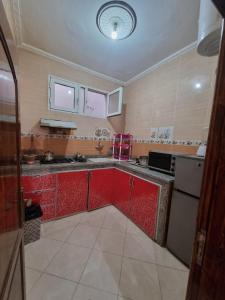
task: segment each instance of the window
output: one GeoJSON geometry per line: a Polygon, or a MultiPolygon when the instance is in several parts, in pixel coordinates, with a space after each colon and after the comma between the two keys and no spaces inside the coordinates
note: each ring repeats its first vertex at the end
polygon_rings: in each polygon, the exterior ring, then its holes
{"type": "Polygon", "coordinates": [[[77,83],[70,82],[50,75],[49,78],[49,109],[65,112],[77,113],[81,115],[98,118],[104,118],[121,114],[122,108],[122,95],[123,89],[121,88],[109,93],[104,91],[100,91],[92,88],[86,87],[77,83]]]}
{"type": "Polygon", "coordinates": [[[58,78],[51,76],[49,76],[49,103],[50,109],[58,110],[61,111],[72,112],[74,113],[78,111],[78,85],[74,83],[58,78]]]}

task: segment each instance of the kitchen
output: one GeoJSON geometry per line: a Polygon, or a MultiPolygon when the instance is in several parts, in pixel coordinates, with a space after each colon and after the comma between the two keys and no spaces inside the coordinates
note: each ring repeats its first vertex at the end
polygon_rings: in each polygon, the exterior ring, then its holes
{"type": "MultiPolygon", "coordinates": [[[[7,2],[2,0],[1,7],[7,17],[12,38],[17,44],[17,58],[14,62],[19,90],[21,182],[25,204],[25,213],[29,214],[24,225],[26,299],[72,299],[76,300],[101,299],[144,299],[185,299],[194,241],[204,162],[214,95],[222,19],[210,1],[193,1],[182,3],[172,0],[168,4],[131,1],[127,2],[117,1],[67,1],[63,4],[58,1],[53,8],[51,0],[40,3],[24,0],[7,2]],[[162,8],[165,19],[163,26],[158,16],[162,8]],[[211,26],[206,34],[205,20],[209,20],[211,26]],[[152,37],[146,35],[148,26],[152,27],[152,37]],[[179,7],[180,14],[176,14],[175,5],[179,7]],[[129,48],[132,55],[126,55],[129,48]],[[179,23],[180,33],[176,29],[179,23]]],[[[6,79],[7,75],[4,65],[4,51],[0,52],[3,67],[1,71],[2,91],[13,90],[14,82],[6,79]]],[[[15,226],[15,219],[7,213],[1,224],[1,230],[15,226]]],[[[16,113],[4,107],[2,123],[9,122],[16,113]]],[[[14,96],[2,93],[2,99],[14,96]]],[[[10,176],[5,186],[11,185],[10,176]]]]}

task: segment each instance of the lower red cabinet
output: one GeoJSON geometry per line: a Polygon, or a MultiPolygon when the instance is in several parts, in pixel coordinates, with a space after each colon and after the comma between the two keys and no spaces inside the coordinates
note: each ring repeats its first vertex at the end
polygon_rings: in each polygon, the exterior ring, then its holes
{"type": "Polygon", "coordinates": [[[114,175],[115,177],[113,189],[113,196],[112,194],[113,203],[116,207],[128,217],[130,217],[131,203],[130,205],[131,189],[131,184],[133,179],[132,175],[129,174],[125,172],[115,169],[114,175]]]}
{"type": "Polygon", "coordinates": [[[153,183],[137,177],[123,171],[113,168],[107,169],[98,169],[91,171],[84,171],[68,172],[37,176],[23,176],[24,199],[31,199],[35,202],[41,205],[43,212],[42,220],[46,221],[51,220],[57,217],[61,217],[88,210],[92,210],[112,204],[114,205],[152,238],[154,239],[156,230],[158,202],[160,187],[153,183]]]}
{"type": "Polygon", "coordinates": [[[136,177],[134,176],[132,186],[132,194],[130,204],[131,206],[130,217],[132,221],[146,232],[151,238],[155,238],[156,225],[157,221],[157,211],[159,191],[159,186],[152,183],[136,177]]]}
{"type": "Polygon", "coordinates": [[[115,169],[102,169],[98,170],[94,170],[90,172],[89,181],[89,195],[88,206],[88,210],[91,210],[103,207],[107,205],[112,204],[113,186],[114,174],[115,169]]]}
{"type": "Polygon", "coordinates": [[[37,203],[41,206],[43,213],[42,220],[46,221],[54,219],[56,215],[56,206],[55,208],[56,200],[56,175],[54,174],[45,174],[47,175],[27,176],[23,176],[22,179],[22,183],[24,190],[24,199],[31,199],[33,203],[37,203]]]}
{"type": "Polygon", "coordinates": [[[86,211],[87,209],[88,182],[88,171],[78,171],[80,172],[75,172],[57,173],[57,186],[56,209],[56,217],[60,217],[72,214],[78,212],[86,211]]]}

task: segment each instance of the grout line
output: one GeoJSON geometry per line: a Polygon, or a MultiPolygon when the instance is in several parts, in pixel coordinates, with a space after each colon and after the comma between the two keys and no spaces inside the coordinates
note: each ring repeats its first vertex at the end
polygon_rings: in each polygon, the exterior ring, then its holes
{"type": "Polygon", "coordinates": [[[90,285],[82,283],[79,283],[79,285],[82,285],[80,286],[91,288],[97,291],[106,293],[107,294],[113,295],[114,296],[118,296],[116,295],[118,294],[114,293],[100,289],[101,288],[94,287],[90,285]]]}

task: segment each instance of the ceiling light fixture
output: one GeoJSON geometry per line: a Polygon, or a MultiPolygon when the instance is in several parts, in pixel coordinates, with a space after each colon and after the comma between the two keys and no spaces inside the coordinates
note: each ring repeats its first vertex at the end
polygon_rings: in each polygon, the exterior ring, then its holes
{"type": "Polygon", "coordinates": [[[197,89],[200,89],[202,87],[201,83],[197,82],[195,85],[196,90],[197,89]]]}
{"type": "Polygon", "coordinates": [[[130,5],[123,1],[110,1],[101,6],[97,14],[96,20],[97,26],[100,32],[106,37],[115,40],[121,40],[126,38],[130,36],[134,31],[136,27],[137,22],[137,18],[134,10],[130,5]]]}

